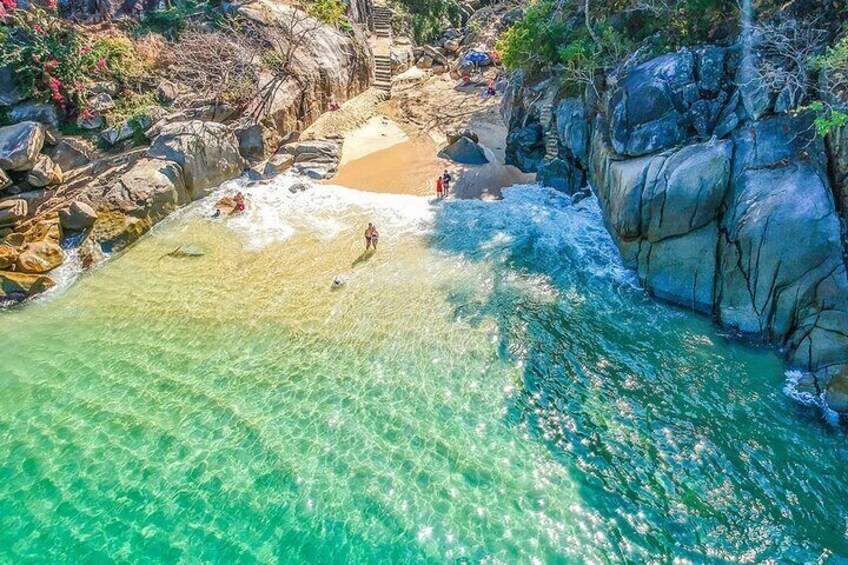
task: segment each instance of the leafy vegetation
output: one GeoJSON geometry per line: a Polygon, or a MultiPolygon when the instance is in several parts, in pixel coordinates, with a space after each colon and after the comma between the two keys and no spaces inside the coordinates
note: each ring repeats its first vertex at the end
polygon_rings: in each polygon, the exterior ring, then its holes
{"type": "Polygon", "coordinates": [[[848,71],[848,34],[838,40],[823,54],[813,59],[811,63],[812,69],[821,74],[820,86],[824,91],[826,100],[816,101],[808,107],[817,113],[815,124],[818,134],[824,136],[835,129],[848,126],[848,71]]]}
{"type": "Polygon", "coordinates": [[[590,81],[597,71],[620,60],[640,46],[647,43],[654,52],[672,50],[684,45],[713,39],[721,30],[721,23],[733,16],[736,5],[735,0],[681,0],[677,2],[667,2],[663,0],[601,0],[564,3],[557,0],[537,0],[528,7],[523,18],[508,30],[497,46],[505,66],[512,68],[520,68],[532,74],[556,70],[562,74],[565,87],[575,87],[590,81]],[[583,8],[588,5],[588,12],[583,8]]]}
{"type": "Polygon", "coordinates": [[[143,75],[146,69],[135,52],[132,42],[118,35],[108,35],[93,39],[79,32],[76,27],[59,18],[54,9],[43,10],[38,8],[24,10],[9,6],[11,0],[6,0],[5,25],[0,26],[0,41],[5,47],[0,53],[0,64],[11,68],[18,86],[27,97],[56,105],[65,115],[71,116],[88,111],[85,95],[94,82],[113,81],[119,88],[143,75]]]}
{"type": "Polygon", "coordinates": [[[346,17],[347,5],[340,0],[312,0],[308,5],[308,11],[310,15],[323,23],[339,29],[352,29],[346,17]]]}
{"type": "Polygon", "coordinates": [[[463,15],[460,3],[456,0],[395,0],[396,6],[400,12],[405,14],[408,26],[416,42],[421,43],[434,39],[440,35],[444,27],[443,21],[446,21],[455,26],[460,25],[463,15]]]}

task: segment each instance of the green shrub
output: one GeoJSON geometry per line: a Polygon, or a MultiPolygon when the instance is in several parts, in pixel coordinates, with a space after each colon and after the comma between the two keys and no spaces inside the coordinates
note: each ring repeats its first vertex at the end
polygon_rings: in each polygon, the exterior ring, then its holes
{"type": "Polygon", "coordinates": [[[455,0],[395,0],[395,4],[399,5],[401,12],[407,14],[409,28],[416,42],[421,43],[434,39],[439,36],[443,29],[444,21],[456,26],[461,23],[463,15],[461,5],[455,0]]]}
{"type": "Polygon", "coordinates": [[[583,2],[562,3],[554,0],[537,0],[528,6],[522,19],[506,32],[498,44],[498,50],[505,65],[510,68],[520,68],[532,74],[555,69],[563,71],[566,84],[579,79],[583,80],[594,71],[616,62],[631,52],[646,38],[655,36],[652,46],[656,52],[671,50],[713,39],[718,32],[720,23],[737,16],[735,0],[681,0],[674,2],[645,0],[639,3],[639,9],[633,9],[634,3],[629,0],[591,0],[588,22],[582,9],[583,2]]]}
{"type": "Polygon", "coordinates": [[[18,86],[27,97],[56,104],[63,111],[73,111],[84,103],[83,97],[86,87],[94,77],[102,76],[106,71],[104,64],[93,63],[87,55],[90,49],[87,41],[71,27],[57,17],[55,13],[39,9],[26,10],[13,9],[7,14],[5,26],[1,27],[0,43],[4,46],[0,51],[0,65],[11,67],[18,86]]]}
{"type": "Polygon", "coordinates": [[[819,100],[809,105],[808,109],[813,110],[817,116],[815,122],[817,133],[824,137],[833,130],[848,125],[848,69],[848,35],[845,35],[834,43],[825,53],[813,59],[811,63],[812,70],[823,74],[822,78],[819,82],[823,97],[829,99],[829,104],[819,100]]]}
{"type": "Polygon", "coordinates": [[[312,0],[308,5],[308,11],[310,15],[323,23],[336,28],[350,28],[350,25],[346,18],[347,5],[340,0],[312,0]]]}

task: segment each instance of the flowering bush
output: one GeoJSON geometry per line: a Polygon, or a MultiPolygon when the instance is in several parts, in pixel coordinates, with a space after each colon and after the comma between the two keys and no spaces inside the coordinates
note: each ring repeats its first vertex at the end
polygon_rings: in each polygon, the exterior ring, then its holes
{"type": "Polygon", "coordinates": [[[109,36],[92,41],[76,31],[73,25],[57,17],[55,0],[48,0],[47,9],[34,8],[26,10],[18,8],[15,0],[0,0],[0,44],[4,46],[0,53],[0,66],[9,66],[13,71],[17,83],[26,96],[54,104],[69,117],[87,111],[85,96],[88,89],[95,82],[109,80],[121,83],[129,79],[138,70],[139,64],[130,41],[125,38],[109,36]]]}

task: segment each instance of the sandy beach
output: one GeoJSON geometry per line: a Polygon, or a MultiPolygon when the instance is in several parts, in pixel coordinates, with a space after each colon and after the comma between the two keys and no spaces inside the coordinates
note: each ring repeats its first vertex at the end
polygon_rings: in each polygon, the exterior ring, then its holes
{"type": "Polygon", "coordinates": [[[447,75],[429,76],[418,69],[412,69],[397,78],[397,87],[392,98],[387,100],[370,91],[343,104],[340,110],[326,114],[303,134],[307,137],[339,136],[343,139],[342,156],[338,173],[326,182],[368,191],[435,196],[435,182],[445,169],[449,170],[456,180],[450,197],[468,199],[497,199],[501,197],[501,189],[512,185],[533,182],[536,176],[522,173],[516,168],[504,164],[506,128],[497,109],[499,97],[482,99],[477,84],[459,85],[447,75]],[[467,129],[474,131],[490,162],[484,165],[464,165],[437,157],[439,151],[447,145],[447,132],[467,129]]]}

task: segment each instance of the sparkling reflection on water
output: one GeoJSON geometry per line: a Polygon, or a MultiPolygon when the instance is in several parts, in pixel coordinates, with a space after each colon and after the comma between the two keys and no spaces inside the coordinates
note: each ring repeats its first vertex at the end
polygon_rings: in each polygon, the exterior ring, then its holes
{"type": "Polygon", "coordinates": [[[128,252],[60,294],[3,315],[2,334],[7,353],[0,376],[0,553],[3,561],[418,562],[568,562],[765,561],[801,562],[848,554],[845,538],[847,489],[840,477],[847,456],[843,434],[781,393],[783,367],[776,354],[731,343],[706,320],[648,301],[619,262],[592,201],[572,207],[562,196],[536,188],[514,188],[502,202],[430,203],[423,198],[369,194],[327,185],[290,195],[283,180],[246,189],[252,208],[241,220],[213,223],[202,217],[212,203],[200,203],[161,225],[128,252]],[[381,248],[374,256],[362,255],[361,232],[367,220],[381,227],[381,248]],[[176,259],[165,254],[186,243],[206,251],[204,257],[176,259]],[[330,285],[338,274],[348,282],[341,290],[330,285]]]}

